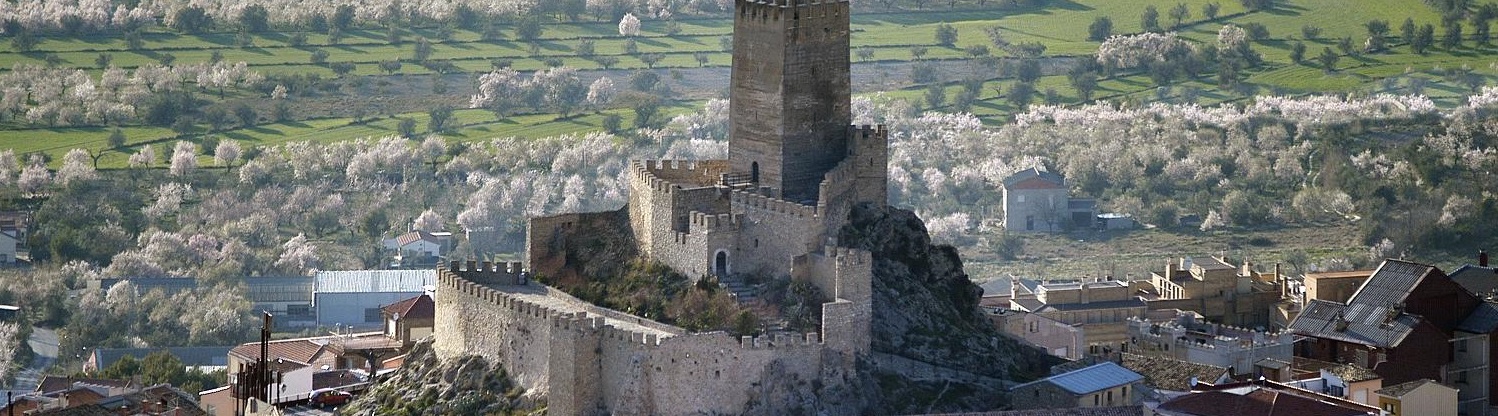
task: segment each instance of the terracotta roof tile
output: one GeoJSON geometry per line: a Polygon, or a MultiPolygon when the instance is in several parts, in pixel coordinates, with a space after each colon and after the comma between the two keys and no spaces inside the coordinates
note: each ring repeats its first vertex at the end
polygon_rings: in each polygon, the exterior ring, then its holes
{"type": "Polygon", "coordinates": [[[405,299],[383,307],[382,310],[390,314],[398,314],[403,319],[434,319],[435,313],[434,301],[428,296],[424,294],[405,299]]]}
{"type": "Polygon", "coordinates": [[[1163,357],[1148,356],[1126,353],[1122,353],[1121,358],[1121,365],[1144,376],[1146,383],[1158,389],[1174,391],[1191,391],[1189,383],[1193,376],[1200,382],[1214,383],[1227,372],[1226,368],[1204,364],[1195,363],[1163,357]]]}
{"type": "MultiPolygon", "coordinates": [[[[324,344],[307,339],[295,339],[291,340],[271,341],[268,346],[269,359],[282,358],[303,363],[312,363],[326,348],[324,344]]],[[[260,358],[260,347],[258,342],[244,344],[234,347],[229,353],[239,356],[245,360],[254,360],[260,358]]]]}
{"type": "Polygon", "coordinates": [[[1158,409],[1200,416],[1361,416],[1370,414],[1367,410],[1341,406],[1331,403],[1268,389],[1256,389],[1243,394],[1237,394],[1227,391],[1215,391],[1199,392],[1181,396],[1161,404],[1158,409]]]}

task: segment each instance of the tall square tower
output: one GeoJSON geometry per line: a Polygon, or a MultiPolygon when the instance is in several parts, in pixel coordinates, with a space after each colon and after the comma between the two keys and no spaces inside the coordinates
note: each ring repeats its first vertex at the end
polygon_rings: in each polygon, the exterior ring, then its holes
{"type": "Polygon", "coordinates": [[[736,0],[730,100],[730,135],[729,158],[732,171],[745,174],[760,185],[774,189],[777,197],[794,202],[816,201],[822,177],[847,155],[850,116],[849,0],[736,0]]]}

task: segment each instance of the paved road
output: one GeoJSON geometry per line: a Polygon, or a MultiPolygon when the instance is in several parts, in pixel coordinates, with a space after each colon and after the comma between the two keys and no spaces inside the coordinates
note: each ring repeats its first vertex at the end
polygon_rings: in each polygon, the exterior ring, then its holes
{"type": "Polygon", "coordinates": [[[34,327],[28,342],[35,355],[31,365],[17,374],[11,390],[16,395],[24,394],[35,390],[42,374],[46,369],[51,367],[57,358],[59,341],[56,330],[34,327]]]}

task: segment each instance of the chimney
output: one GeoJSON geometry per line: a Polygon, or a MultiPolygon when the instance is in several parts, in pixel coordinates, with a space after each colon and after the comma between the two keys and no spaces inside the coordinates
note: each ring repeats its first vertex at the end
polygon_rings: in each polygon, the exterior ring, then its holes
{"type": "Polygon", "coordinates": [[[1485,250],[1480,250],[1478,255],[1479,267],[1488,267],[1489,265],[1488,259],[1488,255],[1485,250]]]}

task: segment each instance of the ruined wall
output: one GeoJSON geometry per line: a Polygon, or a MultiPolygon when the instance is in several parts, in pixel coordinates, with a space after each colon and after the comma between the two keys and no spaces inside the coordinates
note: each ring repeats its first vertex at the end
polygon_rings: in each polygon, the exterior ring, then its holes
{"type": "Polygon", "coordinates": [[[829,349],[848,352],[867,353],[871,348],[872,296],[872,254],[866,251],[843,248],[836,248],[836,254],[832,259],[834,263],[836,282],[834,303],[823,305],[822,325],[829,349]]]}

